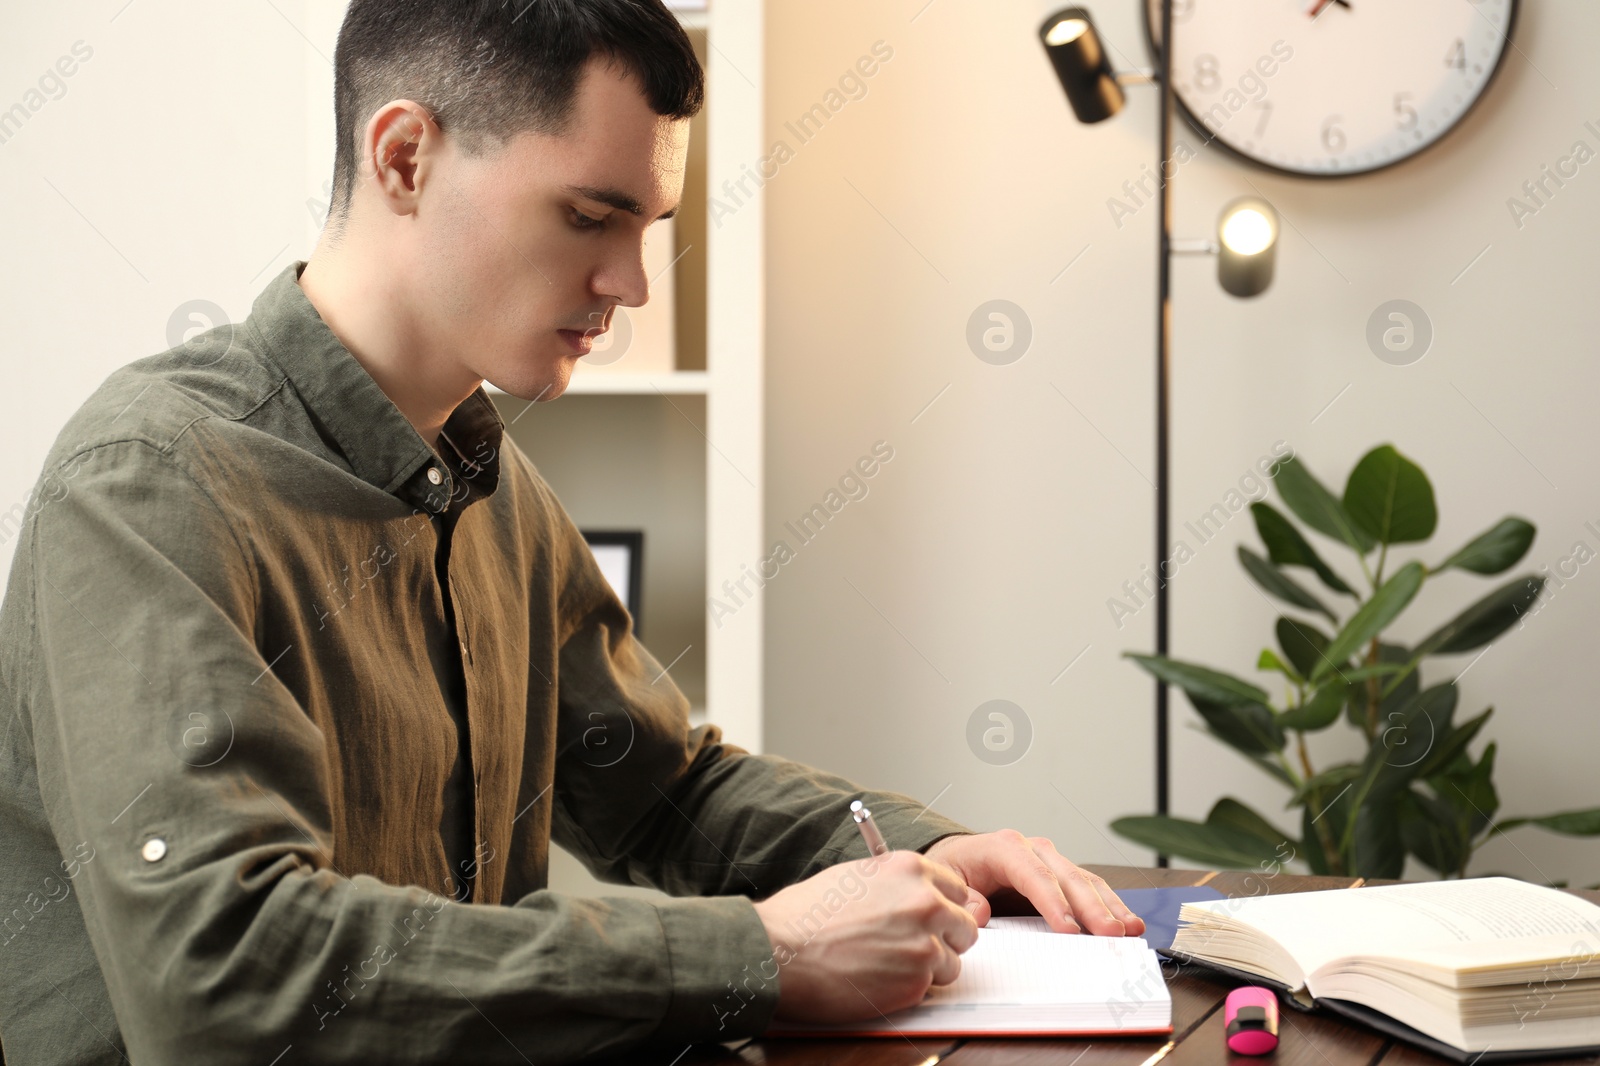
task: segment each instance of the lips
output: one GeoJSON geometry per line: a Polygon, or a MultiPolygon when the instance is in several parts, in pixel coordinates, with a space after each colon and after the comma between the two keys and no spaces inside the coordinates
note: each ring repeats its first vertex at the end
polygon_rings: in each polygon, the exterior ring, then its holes
{"type": "Polygon", "coordinates": [[[589,354],[593,347],[595,337],[599,335],[594,332],[565,329],[559,329],[558,333],[573,352],[581,356],[589,354]]]}

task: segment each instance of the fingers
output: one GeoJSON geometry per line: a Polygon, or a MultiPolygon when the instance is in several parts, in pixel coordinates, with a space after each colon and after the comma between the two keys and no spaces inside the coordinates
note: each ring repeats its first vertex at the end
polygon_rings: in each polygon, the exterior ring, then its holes
{"type": "MultiPolygon", "coordinates": [[[[914,858],[922,875],[938,891],[930,903],[928,912],[923,915],[924,926],[953,951],[959,953],[968,950],[977,940],[978,919],[972,905],[975,893],[949,867],[914,853],[902,853],[914,858]]],[[[987,902],[979,894],[978,898],[987,908],[987,902]]]]}
{"type": "Polygon", "coordinates": [[[986,897],[969,886],[967,890],[968,898],[965,907],[973,916],[978,926],[986,926],[992,914],[992,909],[986,897]]]}
{"type": "Polygon", "coordinates": [[[922,864],[925,874],[945,897],[959,906],[965,906],[969,901],[969,888],[959,875],[945,864],[918,856],[922,864]]]}
{"type": "Polygon", "coordinates": [[[1052,931],[1076,933],[1082,930],[1073,917],[1074,912],[1055,871],[1035,852],[1029,840],[1011,830],[1003,830],[999,835],[1003,837],[1014,836],[1019,846],[1005,848],[1001,862],[1010,886],[1025,897],[1045,919],[1052,931]]]}
{"type": "Polygon", "coordinates": [[[1033,838],[1029,840],[1035,852],[1051,869],[1065,892],[1077,922],[1093,934],[1109,936],[1140,936],[1146,931],[1143,921],[1131,912],[1100,877],[1077,866],[1058,853],[1046,838],[1033,838]]]}
{"type": "Polygon", "coordinates": [[[947,985],[955,981],[960,972],[961,964],[959,953],[951,948],[947,942],[935,936],[934,942],[937,953],[932,970],[932,985],[947,985]]]}

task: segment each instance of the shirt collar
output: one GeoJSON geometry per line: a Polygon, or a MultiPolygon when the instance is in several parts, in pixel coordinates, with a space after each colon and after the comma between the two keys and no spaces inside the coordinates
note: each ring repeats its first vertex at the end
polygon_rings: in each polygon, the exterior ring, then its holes
{"type": "Polygon", "coordinates": [[[434,514],[493,493],[497,484],[504,422],[481,386],[454,410],[444,426],[441,454],[436,454],[361,364],[335,336],[297,282],[306,262],[298,261],[283,270],[257,297],[246,325],[254,329],[268,358],[286,375],[312,415],[336,444],[355,475],[434,514]]]}

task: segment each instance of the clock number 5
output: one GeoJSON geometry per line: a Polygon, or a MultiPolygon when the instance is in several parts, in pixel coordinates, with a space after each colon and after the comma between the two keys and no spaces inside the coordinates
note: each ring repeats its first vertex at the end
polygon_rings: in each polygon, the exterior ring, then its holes
{"type": "Polygon", "coordinates": [[[1411,130],[1417,125],[1418,113],[1415,108],[1410,102],[1413,94],[1409,92],[1396,93],[1394,100],[1394,110],[1396,115],[1397,127],[1402,130],[1411,130]]]}
{"type": "Polygon", "coordinates": [[[1339,124],[1342,120],[1342,116],[1332,114],[1323,124],[1321,134],[1323,143],[1329,152],[1336,154],[1342,151],[1346,144],[1346,137],[1339,124]]]}

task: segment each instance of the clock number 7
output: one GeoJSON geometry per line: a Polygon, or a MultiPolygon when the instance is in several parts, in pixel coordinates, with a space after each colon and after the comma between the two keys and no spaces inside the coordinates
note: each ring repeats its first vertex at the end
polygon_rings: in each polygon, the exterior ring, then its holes
{"type": "Polygon", "coordinates": [[[1255,106],[1261,111],[1261,117],[1258,123],[1256,131],[1256,136],[1262,136],[1272,113],[1273,105],[1270,100],[1262,100],[1257,102],[1255,106]]]}
{"type": "Polygon", "coordinates": [[[1418,113],[1410,101],[1414,95],[1409,92],[1396,93],[1394,100],[1394,108],[1398,129],[1409,130],[1417,125],[1418,113]]]}

